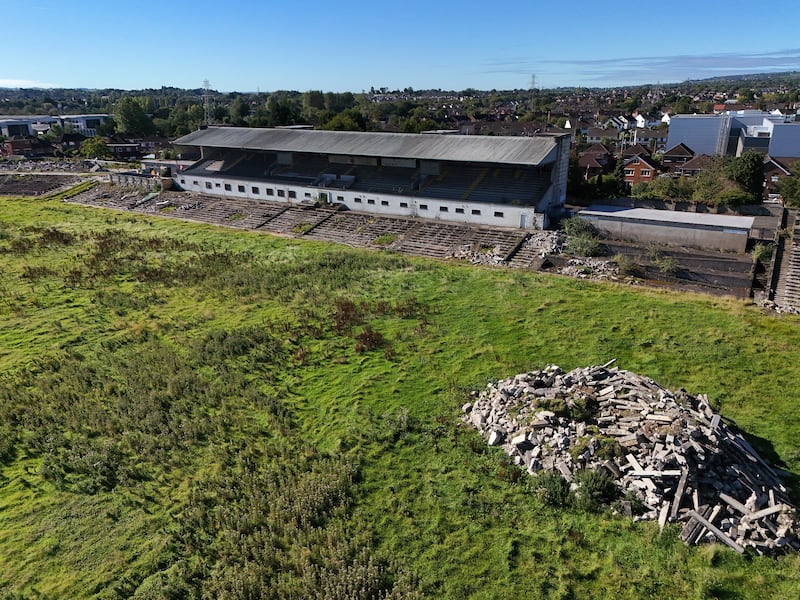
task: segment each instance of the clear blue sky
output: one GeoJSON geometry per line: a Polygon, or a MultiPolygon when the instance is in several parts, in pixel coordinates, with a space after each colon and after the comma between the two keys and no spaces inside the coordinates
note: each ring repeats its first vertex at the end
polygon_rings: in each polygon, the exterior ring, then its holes
{"type": "Polygon", "coordinates": [[[593,87],[678,81],[742,73],[800,70],[800,16],[785,3],[773,6],[739,0],[634,4],[587,1],[460,2],[355,0],[335,2],[314,0],[121,2],[117,0],[0,0],[0,20],[3,24],[3,49],[0,64],[0,87],[158,88],[162,86],[200,88],[206,78],[219,91],[321,90],[358,92],[373,87],[456,90],[529,88],[534,74],[536,87],[579,86],[593,87]]]}

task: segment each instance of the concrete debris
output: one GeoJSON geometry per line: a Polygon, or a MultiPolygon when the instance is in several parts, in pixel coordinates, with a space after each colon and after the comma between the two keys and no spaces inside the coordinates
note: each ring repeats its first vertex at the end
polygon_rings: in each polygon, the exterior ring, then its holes
{"type": "Polygon", "coordinates": [[[543,471],[558,472],[570,482],[578,470],[605,470],[625,497],[620,510],[626,514],[639,513],[634,520],[655,520],[662,529],[669,522],[683,523],[681,538],[687,545],[716,540],[741,553],[749,549],[758,554],[800,550],[800,525],[780,473],[768,464],[733,425],[725,422],[711,407],[705,395],[692,396],[683,390],[670,391],[648,378],[610,366],[615,362],[566,372],[554,365],[493,383],[462,407],[465,421],[477,429],[490,445],[501,447],[517,465],[534,475],[543,471]]]}
{"type": "Polygon", "coordinates": [[[545,258],[550,255],[557,255],[563,252],[566,242],[566,237],[562,231],[537,231],[531,233],[524,244],[525,248],[534,251],[541,258],[545,258]]]}
{"type": "Polygon", "coordinates": [[[777,303],[765,298],[755,302],[761,307],[778,314],[794,314],[792,315],[800,314],[800,310],[796,307],[777,303]]]}
{"type": "Polygon", "coordinates": [[[473,244],[464,244],[451,253],[451,258],[468,261],[472,264],[485,265],[502,265],[504,261],[505,256],[498,247],[490,248],[480,248],[476,249],[473,244]]]}
{"type": "Polygon", "coordinates": [[[595,258],[573,258],[568,261],[567,266],[558,269],[558,273],[576,278],[598,280],[619,280],[620,275],[618,266],[614,262],[595,258]]]}

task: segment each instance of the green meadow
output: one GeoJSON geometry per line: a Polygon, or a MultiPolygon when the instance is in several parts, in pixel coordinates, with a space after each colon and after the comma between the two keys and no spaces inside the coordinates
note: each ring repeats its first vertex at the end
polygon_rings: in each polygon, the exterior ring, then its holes
{"type": "Polygon", "coordinates": [[[688,548],[677,538],[681,526],[633,522],[610,511],[548,506],[528,477],[460,421],[460,406],[489,381],[555,363],[567,370],[617,359],[616,366],[652,377],[665,386],[708,395],[714,406],[740,427],[767,458],[795,475],[800,474],[800,419],[796,399],[800,384],[800,318],[770,315],[741,301],[508,270],[460,265],[66,204],[54,197],[37,199],[0,198],[0,597],[7,598],[698,598],[797,598],[800,593],[800,557],[740,556],[719,545],[688,548]]]}

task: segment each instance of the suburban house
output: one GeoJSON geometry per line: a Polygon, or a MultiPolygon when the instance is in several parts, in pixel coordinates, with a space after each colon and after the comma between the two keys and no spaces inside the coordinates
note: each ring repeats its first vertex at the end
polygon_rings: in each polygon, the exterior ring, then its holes
{"type": "Polygon", "coordinates": [[[764,160],[764,173],[765,179],[764,200],[772,201],[780,199],[780,193],[777,188],[783,178],[793,175],[791,168],[793,162],[800,162],[796,159],[778,158],[766,156],[764,160]]]}
{"type": "Polygon", "coordinates": [[[598,143],[581,153],[578,158],[578,163],[586,180],[599,175],[610,173],[614,169],[615,162],[612,154],[606,146],[598,143]]]}
{"type": "Polygon", "coordinates": [[[35,137],[19,135],[11,138],[4,141],[1,147],[3,156],[23,156],[27,157],[50,156],[54,155],[54,149],[53,145],[35,137]]]}
{"type": "Polygon", "coordinates": [[[69,133],[62,133],[60,137],[52,143],[57,148],[62,152],[75,151],[79,150],[82,143],[87,137],[80,133],[73,132],[69,133]]]}
{"type": "Polygon", "coordinates": [[[674,172],[676,168],[682,165],[693,158],[695,154],[689,147],[682,143],[680,143],[662,153],[662,167],[670,172],[674,172]]]}
{"type": "Polygon", "coordinates": [[[656,177],[658,169],[657,165],[648,157],[642,155],[638,155],[624,161],[623,166],[623,172],[625,181],[630,185],[634,185],[640,183],[646,183],[651,181],[656,177]]]}
{"type": "Polygon", "coordinates": [[[659,129],[641,128],[637,128],[633,130],[632,144],[637,144],[657,150],[655,151],[663,150],[667,141],[667,132],[659,129]]]}
{"type": "Polygon", "coordinates": [[[586,142],[589,144],[603,144],[609,141],[616,141],[619,136],[618,132],[614,129],[605,129],[596,127],[592,127],[587,130],[586,137],[586,142]]]}
{"type": "Polygon", "coordinates": [[[579,133],[585,136],[588,132],[589,128],[592,127],[590,123],[582,119],[573,117],[566,118],[566,121],[563,128],[568,129],[576,133],[575,134],[579,133]]]}
{"type": "Polygon", "coordinates": [[[651,156],[651,152],[649,148],[646,147],[641,144],[636,144],[623,150],[622,155],[623,159],[627,159],[639,155],[647,156],[647,157],[651,156]]]}
{"type": "Polygon", "coordinates": [[[674,167],[673,172],[679,175],[686,176],[693,176],[704,170],[706,170],[712,166],[713,162],[713,158],[708,155],[702,154],[696,156],[682,164],[674,167]]]}

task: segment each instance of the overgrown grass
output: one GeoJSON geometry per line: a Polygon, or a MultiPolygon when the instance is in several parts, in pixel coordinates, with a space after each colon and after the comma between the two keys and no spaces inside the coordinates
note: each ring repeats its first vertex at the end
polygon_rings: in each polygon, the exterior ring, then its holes
{"type": "Polygon", "coordinates": [[[800,421],[794,403],[800,372],[785,367],[800,360],[798,318],[773,317],[738,301],[652,291],[510,271],[486,270],[160,219],[69,206],[52,200],[0,200],[0,461],[0,594],[58,597],[178,597],[221,596],[454,598],[539,597],[667,598],[754,597],[794,598],[800,585],[799,558],[743,558],[723,549],[685,548],[671,526],[659,537],[656,526],[594,512],[595,502],[552,504],[533,482],[459,421],[459,408],[469,393],[488,381],[554,362],[567,369],[617,359],[617,365],[709,397],[769,456],[798,474],[800,421]]]}

